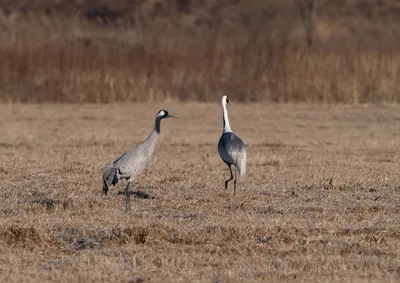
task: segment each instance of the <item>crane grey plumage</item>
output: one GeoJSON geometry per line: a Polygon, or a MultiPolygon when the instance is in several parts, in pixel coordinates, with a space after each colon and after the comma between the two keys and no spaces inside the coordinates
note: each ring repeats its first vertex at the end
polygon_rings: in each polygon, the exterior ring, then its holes
{"type": "Polygon", "coordinates": [[[229,181],[234,180],[234,196],[236,192],[237,178],[237,172],[239,172],[241,178],[244,178],[246,173],[246,150],[244,142],[231,130],[227,110],[225,105],[229,104],[233,105],[229,100],[228,96],[223,96],[222,100],[223,116],[223,132],[219,140],[218,145],[218,151],[221,158],[227,165],[230,171],[230,178],[225,181],[225,189],[227,189],[229,181]],[[231,166],[233,165],[235,168],[235,174],[233,174],[231,166]]]}
{"type": "Polygon", "coordinates": [[[147,166],[154,151],[160,131],[160,124],[162,119],[167,118],[176,118],[175,116],[171,115],[165,110],[160,110],[156,116],[154,129],[146,139],[132,150],[123,154],[119,157],[111,164],[103,168],[102,171],[103,191],[106,196],[111,185],[116,185],[120,179],[124,179],[129,180],[124,190],[126,206],[126,211],[130,210],[130,192],[131,184],[135,176],[141,173],[147,166]]]}

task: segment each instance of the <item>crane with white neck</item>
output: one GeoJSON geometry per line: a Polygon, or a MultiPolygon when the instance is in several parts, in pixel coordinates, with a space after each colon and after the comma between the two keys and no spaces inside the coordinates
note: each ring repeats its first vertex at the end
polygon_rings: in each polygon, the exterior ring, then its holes
{"type": "Polygon", "coordinates": [[[234,195],[236,194],[237,178],[237,172],[239,172],[241,178],[244,178],[246,173],[246,150],[244,142],[232,131],[230,126],[227,109],[227,105],[233,105],[230,101],[227,95],[224,95],[221,100],[223,112],[223,131],[218,143],[218,151],[221,158],[227,165],[230,171],[230,178],[225,181],[225,190],[227,189],[229,181],[233,180],[234,184],[234,195]],[[233,175],[232,168],[232,164],[235,168],[235,172],[233,175]]]}

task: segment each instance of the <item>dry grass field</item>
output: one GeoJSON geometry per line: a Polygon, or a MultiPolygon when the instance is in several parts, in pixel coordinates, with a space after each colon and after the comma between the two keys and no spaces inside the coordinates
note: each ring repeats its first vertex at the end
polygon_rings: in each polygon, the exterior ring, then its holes
{"type": "Polygon", "coordinates": [[[300,282],[396,282],[400,280],[400,186],[398,149],[400,144],[400,106],[392,104],[400,101],[400,6],[397,0],[366,1],[362,0],[329,1],[325,0],[205,0],[92,0],[88,1],[50,0],[0,0],[0,242],[0,282],[300,282]],[[122,181],[107,197],[102,195],[100,169],[144,139],[152,129],[154,116],[163,107],[181,119],[163,121],[160,140],[149,167],[134,183],[131,214],[125,213],[122,181]],[[222,128],[222,112],[218,103],[220,93],[227,93],[238,107],[229,109],[232,127],[247,144],[248,159],[247,178],[239,183],[237,195],[233,196],[233,188],[224,191],[224,181],[230,176],[227,167],[219,158],[217,144],[222,128]]]}
{"type": "Polygon", "coordinates": [[[356,106],[278,105],[238,104],[229,109],[232,128],[246,141],[248,152],[248,178],[239,184],[236,197],[232,197],[232,186],[225,192],[222,184],[229,175],[227,168],[219,158],[216,146],[222,127],[220,104],[178,103],[151,104],[35,105],[4,104],[0,106],[0,200],[0,282],[289,282],[395,282],[400,279],[400,205],[399,147],[400,143],[400,107],[396,105],[356,106]],[[181,118],[163,121],[160,139],[148,170],[135,181],[131,214],[124,212],[123,184],[113,187],[108,197],[102,196],[100,168],[145,138],[152,129],[154,115],[162,107],[181,118]]]}
{"type": "Polygon", "coordinates": [[[168,99],[184,101],[212,102],[215,94],[228,91],[234,99],[246,102],[267,101],[273,102],[374,103],[400,102],[400,53],[400,6],[398,0],[346,0],[340,1],[318,0],[206,0],[202,1],[186,0],[57,0],[0,0],[0,102],[98,103],[103,102],[158,102],[168,99]],[[306,2],[316,3],[312,13],[308,12],[306,2]]]}

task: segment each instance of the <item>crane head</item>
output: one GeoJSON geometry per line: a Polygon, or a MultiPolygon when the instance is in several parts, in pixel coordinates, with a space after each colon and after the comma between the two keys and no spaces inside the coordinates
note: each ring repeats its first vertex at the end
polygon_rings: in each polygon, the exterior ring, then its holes
{"type": "Polygon", "coordinates": [[[168,111],[167,111],[163,109],[158,112],[156,117],[160,119],[169,118],[177,118],[177,117],[168,113],[168,111]]]}
{"type": "Polygon", "coordinates": [[[234,106],[236,106],[228,99],[230,98],[226,95],[224,95],[222,99],[222,103],[228,104],[234,106]]]}

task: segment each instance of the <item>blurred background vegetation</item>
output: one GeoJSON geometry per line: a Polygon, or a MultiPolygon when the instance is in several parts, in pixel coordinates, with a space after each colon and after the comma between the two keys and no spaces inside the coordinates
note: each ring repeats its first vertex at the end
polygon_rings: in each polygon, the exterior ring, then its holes
{"type": "Polygon", "coordinates": [[[24,0],[0,0],[0,100],[6,102],[66,102],[70,103],[132,101],[217,101],[223,92],[240,101],[352,103],[400,102],[400,1],[394,0],[149,0],[24,0]]]}

